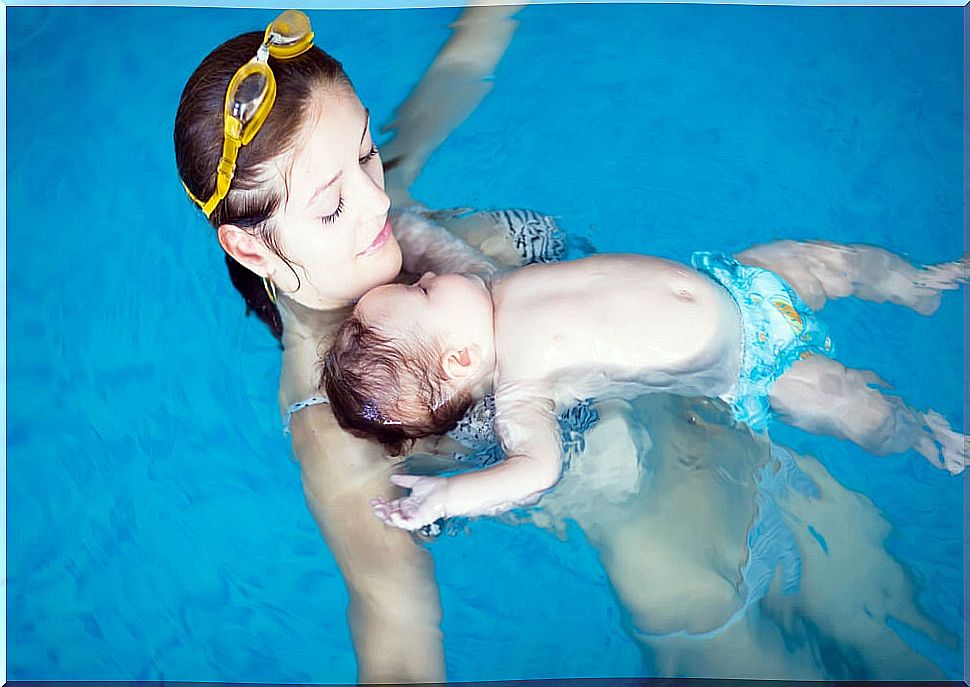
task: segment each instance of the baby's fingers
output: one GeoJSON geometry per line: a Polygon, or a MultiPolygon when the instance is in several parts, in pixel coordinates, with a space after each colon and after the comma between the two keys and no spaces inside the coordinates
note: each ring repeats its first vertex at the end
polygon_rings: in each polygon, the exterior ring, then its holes
{"type": "Polygon", "coordinates": [[[374,508],[373,511],[374,516],[381,521],[386,524],[390,524],[389,522],[391,518],[391,511],[385,507],[380,507],[378,508],[374,508]]]}
{"type": "Polygon", "coordinates": [[[410,531],[414,531],[419,529],[425,525],[431,524],[420,519],[405,515],[399,511],[396,511],[391,514],[389,524],[402,529],[410,531]]]}
{"type": "Polygon", "coordinates": [[[400,499],[398,503],[398,510],[403,517],[412,518],[418,510],[420,503],[410,498],[400,499]]]}
{"type": "Polygon", "coordinates": [[[376,498],[371,500],[370,505],[375,516],[383,522],[387,523],[392,513],[395,509],[394,504],[386,502],[382,499],[376,498]]]}

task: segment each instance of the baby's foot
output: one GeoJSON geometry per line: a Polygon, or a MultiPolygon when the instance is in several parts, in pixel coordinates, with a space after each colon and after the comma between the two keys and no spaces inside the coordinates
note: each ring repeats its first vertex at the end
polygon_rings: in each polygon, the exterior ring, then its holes
{"type": "Polygon", "coordinates": [[[900,289],[897,295],[901,298],[901,303],[923,315],[929,315],[935,312],[940,304],[940,295],[942,291],[957,289],[962,284],[967,283],[970,266],[970,256],[966,255],[959,260],[931,265],[916,269],[907,288],[900,289]]]}
{"type": "Polygon", "coordinates": [[[932,439],[932,449],[929,445],[930,441],[921,442],[915,449],[929,460],[935,467],[944,468],[954,475],[959,474],[965,469],[970,448],[968,444],[969,438],[965,435],[953,431],[944,417],[935,411],[930,410],[922,415],[930,434],[925,439],[932,439]]]}

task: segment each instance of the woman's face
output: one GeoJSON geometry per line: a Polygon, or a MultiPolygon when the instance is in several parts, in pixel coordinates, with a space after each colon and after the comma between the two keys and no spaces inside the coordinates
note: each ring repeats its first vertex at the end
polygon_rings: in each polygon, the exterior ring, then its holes
{"type": "Polygon", "coordinates": [[[285,190],[282,211],[277,217],[278,245],[293,269],[281,260],[270,266],[273,281],[287,296],[306,306],[316,309],[331,309],[345,306],[376,286],[391,282],[401,269],[401,251],[388,223],[389,196],[385,193],[382,163],[373,143],[368,113],[349,85],[332,85],[320,89],[314,109],[297,141],[285,190]]]}

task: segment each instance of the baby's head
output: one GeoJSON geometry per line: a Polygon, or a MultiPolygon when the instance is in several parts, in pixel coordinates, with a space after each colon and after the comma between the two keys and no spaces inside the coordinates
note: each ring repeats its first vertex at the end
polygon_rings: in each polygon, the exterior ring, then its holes
{"type": "Polygon", "coordinates": [[[490,294],[480,278],[453,274],[438,276],[428,272],[414,285],[395,284],[374,288],[361,298],[349,319],[338,329],[330,349],[324,354],[320,386],[327,396],[339,425],[353,433],[380,441],[395,456],[405,451],[412,439],[441,434],[453,428],[489,384],[494,364],[492,306],[490,294]]]}

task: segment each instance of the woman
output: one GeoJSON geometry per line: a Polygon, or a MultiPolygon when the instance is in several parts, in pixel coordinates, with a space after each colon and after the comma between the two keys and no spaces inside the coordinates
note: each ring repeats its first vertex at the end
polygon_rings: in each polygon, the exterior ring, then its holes
{"type": "MultiPolygon", "coordinates": [[[[230,276],[247,303],[278,337],[283,349],[279,399],[300,466],[307,503],[341,569],[350,593],[349,618],[361,682],[439,681],[444,679],[439,602],[431,557],[406,534],[386,528],[370,513],[369,498],[396,495],[387,479],[395,467],[376,446],[346,434],[336,424],[326,405],[313,402],[317,345],[347,314],[347,305],[371,287],[399,278],[404,247],[404,269],[490,269],[489,260],[446,232],[413,216],[398,216],[392,229],[381,157],[373,143],[370,119],[338,62],[310,45],[299,17],[288,13],[274,22],[280,33],[299,32],[293,44],[265,45],[262,34],[245,34],[219,47],[202,62],[185,87],[175,122],[176,159],[183,185],[203,209],[227,255],[230,276]],[[238,115],[236,137],[248,142],[240,147],[225,131],[223,105],[232,77],[261,50],[273,56],[271,77],[254,65],[232,84],[238,115]],[[275,80],[275,102],[261,88],[275,80]]],[[[429,71],[428,89],[458,82],[479,83],[475,70],[489,71],[512,34],[508,7],[466,9],[453,37],[429,71]],[[451,64],[457,45],[474,51],[477,59],[469,66],[451,64]]],[[[478,85],[425,135],[412,127],[397,137],[392,154],[399,178],[408,179],[435,145],[432,139],[462,119],[487,90],[478,85]]],[[[444,440],[430,449],[448,450],[444,440]]],[[[399,115],[407,121],[407,102],[399,115]]]]}
{"type": "MultiPolygon", "coordinates": [[[[249,33],[226,42],[205,59],[185,86],[174,129],[180,178],[217,233],[235,286],[280,340],[283,349],[279,401],[299,461],[307,503],[342,572],[350,594],[349,618],[361,682],[441,681],[445,676],[439,625],[441,613],[431,557],[404,532],[383,526],[371,513],[370,498],[399,496],[388,476],[397,469],[375,445],[344,433],[314,391],[318,346],[347,314],[349,304],[371,287],[397,279],[428,269],[493,270],[490,259],[415,214],[391,214],[381,155],[374,147],[370,119],[338,62],[309,44],[306,30],[292,14],[275,25],[283,39],[249,33]],[[222,116],[227,90],[236,107],[229,119],[222,116]],[[270,81],[275,82],[275,102],[267,95],[270,81]]],[[[699,635],[725,626],[718,635],[728,671],[740,648],[766,656],[780,647],[780,631],[734,618],[769,596],[744,595],[741,562],[748,556],[743,535],[756,514],[754,473],[769,459],[768,447],[739,431],[726,429],[736,442],[740,479],[725,491],[708,471],[691,474],[696,492],[713,494],[727,505],[740,494],[742,506],[731,506],[721,523],[725,543],[712,558],[705,545],[659,537],[656,529],[612,527],[599,518],[577,517],[598,547],[618,595],[630,611],[631,628],[660,672],[698,672],[676,657],[704,653],[703,645],[669,647],[683,630],[699,635]],[[664,564],[637,556],[628,539],[666,542],[664,564]],[[685,598],[700,599],[697,613],[673,617],[670,604],[682,606],[685,598]],[[660,589],[663,579],[667,594],[643,597],[643,589],[660,589]],[[678,570],[676,586],[667,578],[678,570]]],[[[407,189],[426,157],[488,90],[477,77],[490,72],[511,34],[510,9],[497,7],[466,9],[451,40],[398,114],[399,133],[384,151],[395,202],[408,204],[407,189]],[[435,108],[435,122],[418,116],[420,100],[448,93],[450,108],[435,108]]],[[[683,440],[706,446],[707,456],[716,455],[716,439],[697,435],[689,406],[665,398],[632,405],[614,404],[597,408],[599,420],[587,434],[582,465],[632,464],[636,484],[643,456],[649,455],[658,474],[698,454],[683,447],[683,440]],[[664,429],[647,439],[647,427],[664,429]]],[[[513,246],[506,231],[516,214],[481,214],[456,220],[456,230],[499,260],[534,257],[535,246],[552,241],[540,220],[526,221],[513,246]]],[[[795,665],[764,664],[762,675],[832,675],[806,648],[795,665]]],[[[672,508],[692,505],[691,490],[667,490],[663,499],[672,508]]],[[[456,446],[443,438],[420,450],[450,455],[456,446]]],[[[577,421],[578,429],[593,424],[588,418],[577,421]]]]}

